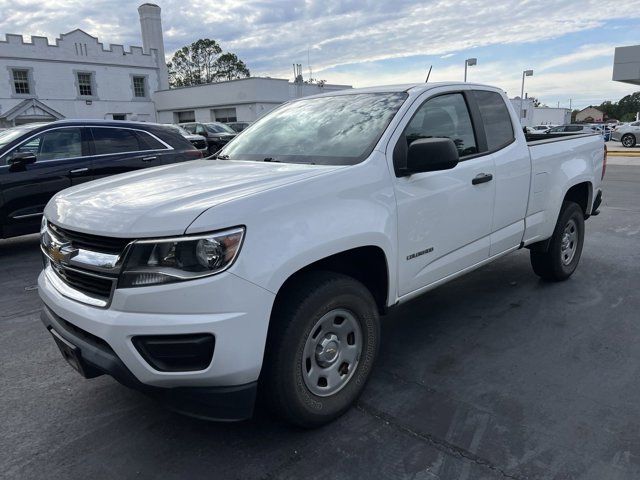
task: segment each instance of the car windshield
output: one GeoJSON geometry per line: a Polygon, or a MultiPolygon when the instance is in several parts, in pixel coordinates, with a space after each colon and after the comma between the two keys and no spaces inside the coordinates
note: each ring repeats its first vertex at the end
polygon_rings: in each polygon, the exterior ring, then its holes
{"type": "Polygon", "coordinates": [[[234,134],[236,133],[233,129],[226,125],[221,123],[206,123],[204,125],[207,130],[212,133],[230,133],[234,134]]]}
{"type": "Polygon", "coordinates": [[[1,147],[7,144],[34,129],[42,125],[40,124],[32,124],[28,125],[10,128],[6,130],[0,132],[0,147],[1,147]]]}
{"type": "Polygon", "coordinates": [[[352,165],[358,163],[368,156],[393,117],[407,97],[405,92],[386,93],[349,94],[305,99],[289,103],[268,114],[239,136],[220,152],[219,157],[235,160],[259,160],[292,163],[308,163],[330,165],[352,165]]]}
{"type": "Polygon", "coordinates": [[[164,125],[176,131],[182,135],[191,135],[189,132],[182,127],[178,125],[172,124],[166,124],[164,125]]]}

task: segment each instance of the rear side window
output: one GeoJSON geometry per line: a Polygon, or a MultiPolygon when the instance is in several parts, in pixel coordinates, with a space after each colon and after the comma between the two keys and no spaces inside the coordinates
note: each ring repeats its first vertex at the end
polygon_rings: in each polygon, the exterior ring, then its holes
{"type": "Polygon", "coordinates": [[[135,131],[131,130],[115,128],[92,128],[92,130],[96,154],[112,154],[130,152],[135,152],[141,150],[148,148],[141,148],[138,138],[135,131]]]}
{"type": "Polygon", "coordinates": [[[515,139],[511,118],[507,107],[501,95],[496,92],[478,90],[473,92],[475,98],[477,102],[484,127],[487,143],[487,147],[489,151],[497,150],[510,143],[515,139]]]}
{"type": "Polygon", "coordinates": [[[138,135],[142,150],[151,150],[166,149],[166,146],[157,139],[151,135],[145,132],[139,131],[135,133],[138,135]]]}

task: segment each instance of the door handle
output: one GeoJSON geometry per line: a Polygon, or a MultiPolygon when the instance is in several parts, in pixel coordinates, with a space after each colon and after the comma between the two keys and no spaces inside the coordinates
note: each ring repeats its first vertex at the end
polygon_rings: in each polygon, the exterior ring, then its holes
{"type": "Polygon", "coordinates": [[[483,183],[489,182],[493,179],[493,175],[491,174],[481,173],[477,175],[477,176],[473,178],[472,183],[473,185],[477,185],[483,183]]]}
{"type": "Polygon", "coordinates": [[[71,175],[75,175],[86,172],[90,169],[86,167],[84,168],[80,168],[72,170],[68,171],[71,175]]]}
{"type": "Polygon", "coordinates": [[[158,158],[155,156],[152,156],[148,157],[143,157],[142,160],[144,162],[148,162],[156,160],[158,158]]]}

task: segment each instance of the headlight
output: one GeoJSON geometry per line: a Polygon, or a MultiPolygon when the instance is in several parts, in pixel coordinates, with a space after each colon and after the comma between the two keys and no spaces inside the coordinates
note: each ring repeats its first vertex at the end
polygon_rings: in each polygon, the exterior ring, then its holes
{"type": "Polygon", "coordinates": [[[244,226],[215,233],[164,239],[144,240],[134,242],[127,256],[118,286],[122,288],[163,284],[209,276],[223,271],[230,267],[239,253],[244,235],[244,226]]]}

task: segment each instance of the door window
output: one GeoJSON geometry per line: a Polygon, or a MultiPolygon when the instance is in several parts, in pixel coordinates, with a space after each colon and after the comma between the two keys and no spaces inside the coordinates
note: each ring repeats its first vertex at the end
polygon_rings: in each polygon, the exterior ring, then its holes
{"type": "Polygon", "coordinates": [[[37,161],[42,161],[82,157],[82,137],[80,128],[65,128],[48,131],[40,134],[34,137],[17,147],[13,152],[28,152],[33,153],[37,156],[37,161]]]}
{"type": "Polygon", "coordinates": [[[147,150],[153,150],[166,149],[167,147],[157,139],[151,135],[145,132],[139,131],[135,133],[137,133],[142,149],[147,150]]]}
{"type": "Polygon", "coordinates": [[[459,93],[438,96],[427,101],[420,107],[406,128],[404,133],[408,146],[414,141],[421,138],[450,138],[457,147],[460,157],[471,155],[478,153],[478,149],[470,116],[464,97],[459,93]]]}
{"type": "Polygon", "coordinates": [[[96,154],[98,155],[107,154],[113,154],[131,152],[135,152],[145,148],[141,148],[136,132],[132,130],[116,128],[92,128],[92,131],[96,154]]]}
{"type": "Polygon", "coordinates": [[[473,92],[475,98],[477,102],[484,127],[487,143],[487,147],[489,151],[497,150],[510,143],[515,140],[512,122],[509,112],[501,95],[496,92],[478,90],[473,92]]]}

